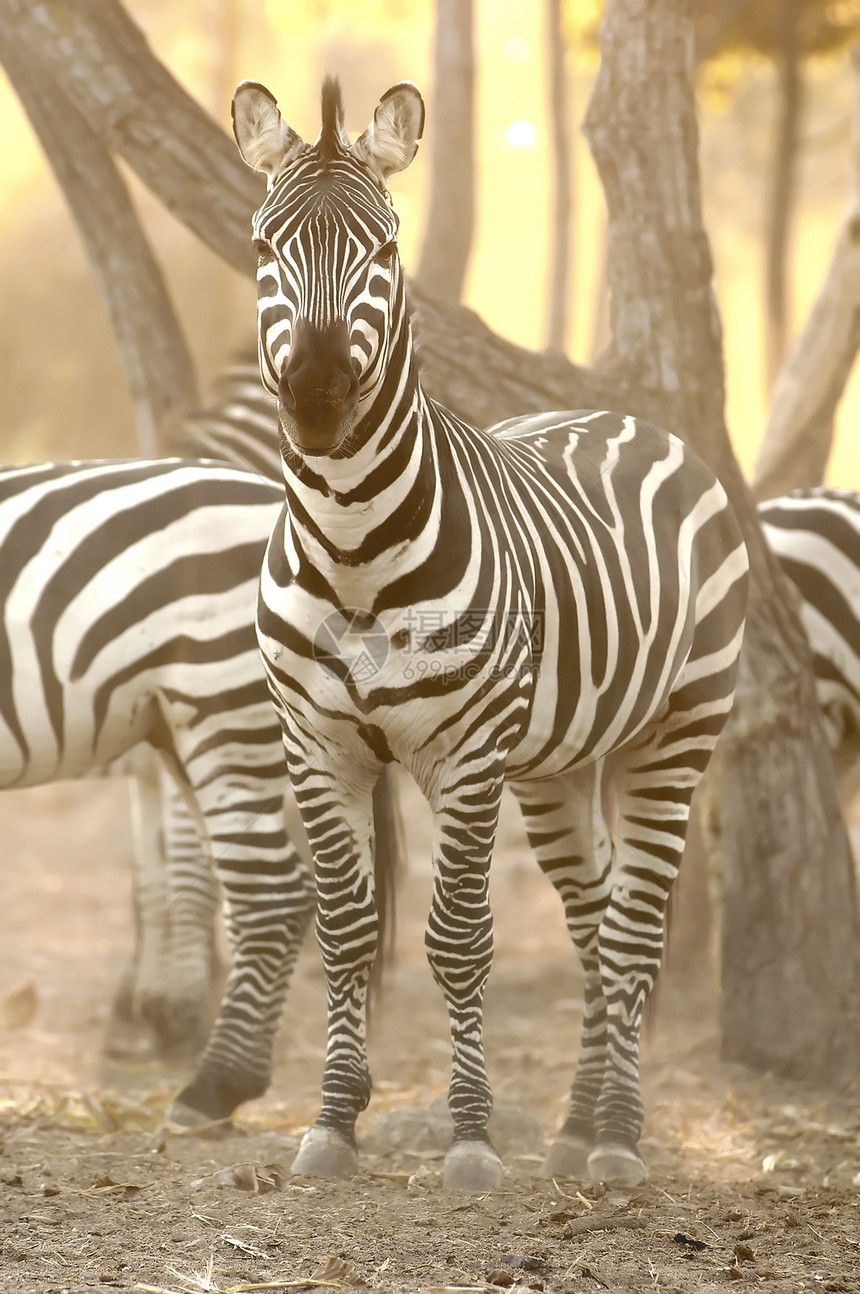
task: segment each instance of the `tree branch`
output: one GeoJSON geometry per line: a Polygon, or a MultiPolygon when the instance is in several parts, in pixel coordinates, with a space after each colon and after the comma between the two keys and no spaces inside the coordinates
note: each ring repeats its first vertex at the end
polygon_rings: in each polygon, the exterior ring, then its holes
{"type": "Polygon", "coordinates": [[[788,585],[762,535],[751,496],[733,456],[725,423],[721,326],[713,295],[711,256],[701,214],[693,76],[693,7],[689,0],[608,0],[603,20],[601,66],[586,117],[586,131],[606,192],[610,232],[610,278],[615,339],[611,359],[646,384],[678,395],[661,421],[688,441],[721,477],[742,527],[751,558],[752,588],[734,712],[710,767],[711,840],[718,842],[724,876],[723,1051],[731,1057],[796,1075],[831,1074],[853,1067],[857,1054],[853,1015],[858,989],[858,931],[852,861],[832,765],[815,698],[808,645],[795,613],[788,585]]]}
{"type": "Polygon", "coordinates": [[[149,188],[222,259],[249,274],[255,264],[249,236],[251,215],[264,197],[263,179],[243,165],[231,140],[153,56],[143,36],[116,0],[30,0],[23,6],[16,0],[0,0],[0,20],[28,51],[28,57],[38,58],[110,151],[122,155],[149,188]]]}
{"type": "Polygon", "coordinates": [[[754,486],[756,497],[762,499],[782,494],[794,488],[817,484],[823,480],[832,442],[834,417],[860,346],[860,46],[855,46],[851,55],[854,80],[852,135],[852,159],[847,207],[823,285],[804,326],[790,348],[775,381],[770,410],[755,469],[754,486]]]}
{"type": "Polygon", "coordinates": [[[142,231],[127,190],[108,152],[32,51],[18,42],[13,25],[0,25],[0,59],[29,118],[72,211],[111,322],[135,408],[140,453],[155,455],[155,431],[176,401],[176,394],[193,403],[197,396],[193,362],[172,305],[159,266],[142,231]]]}

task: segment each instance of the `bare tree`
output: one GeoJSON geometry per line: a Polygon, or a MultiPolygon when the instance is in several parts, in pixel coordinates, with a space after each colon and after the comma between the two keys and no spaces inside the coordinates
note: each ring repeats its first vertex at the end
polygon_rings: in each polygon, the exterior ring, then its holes
{"type": "Polygon", "coordinates": [[[112,324],[135,409],[140,453],[152,456],[156,451],[155,432],[177,401],[195,402],[197,394],[194,365],[158,264],[140,226],[124,182],[103,143],[45,69],[37,54],[18,40],[11,24],[0,25],[0,57],[69,203],[112,324]]]}
{"type": "Polygon", "coordinates": [[[607,0],[601,40],[602,63],[584,125],[605,189],[610,219],[609,270],[614,338],[607,362],[667,396],[661,421],[684,437],[718,472],[736,509],[750,553],[753,582],[735,714],[719,746],[710,781],[711,841],[718,847],[724,873],[723,974],[723,1051],[726,1056],[795,1075],[829,1077],[853,1068],[857,1057],[858,930],[852,862],[830,755],[822,730],[812,684],[808,649],[785,580],[761,535],[752,499],[734,459],[725,424],[721,326],[712,288],[712,262],[701,214],[693,85],[693,6],[690,0],[607,0]]]}
{"type": "Polygon", "coordinates": [[[433,122],[430,134],[430,187],[425,229],[415,275],[417,282],[443,299],[460,300],[472,248],[475,214],[475,161],[474,126],[475,69],[473,0],[437,0],[434,52],[433,122]]]}
{"type": "Polygon", "coordinates": [[[828,270],[818,296],[806,322],[788,352],[776,378],[768,418],[755,469],[754,487],[757,498],[768,498],[798,487],[816,484],[823,480],[832,444],[835,413],[860,346],[860,46],[855,46],[851,55],[854,83],[851,165],[847,205],[828,270]]]}

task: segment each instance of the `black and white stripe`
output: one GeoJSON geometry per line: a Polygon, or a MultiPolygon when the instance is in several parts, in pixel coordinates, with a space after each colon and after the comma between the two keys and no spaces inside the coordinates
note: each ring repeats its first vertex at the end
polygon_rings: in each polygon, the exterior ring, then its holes
{"type": "MultiPolygon", "coordinates": [[[[312,880],[286,835],[283,814],[286,773],[279,727],[267,693],[253,629],[255,592],[265,541],[280,508],[270,484],[252,474],[210,462],[164,460],[58,464],[6,469],[0,473],[0,660],[0,785],[8,788],[89,775],[146,741],[158,750],[184,798],[222,887],[234,961],[220,1010],[195,1076],[181,1092],[173,1114],[193,1120],[227,1116],[239,1102],[264,1092],[270,1079],[272,1046],[293,964],[314,904],[312,880]]],[[[212,886],[202,881],[187,894],[188,938],[197,938],[209,923],[199,905],[211,904],[212,886]]]]}
{"type": "Polygon", "coordinates": [[[245,160],[269,174],[270,193],[256,215],[261,373],[279,403],[286,500],[266,553],[258,609],[258,636],[283,727],[291,779],[313,849],[319,894],[318,933],[328,980],[329,1032],[322,1110],[293,1165],[296,1171],[339,1177],[355,1170],[354,1120],[371,1093],[365,1046],[365,996],[378,931],[370,853],[370,789],[382,766],[397,760],[411,771],[434,811],[433,895],[426,939],[429,961],[448,1004],[454,1052],[450,1104],[455,1136],[444,1167],[447,1186],[483,1190],[499,1185],[502,1170],[485,1132],[492,1099],[483,1060],[482,997],[493,953],[488,874],[503,781],[508,779],[521,802],[538,860],[560,893],[586,976],[586,1015],[570,1115],[550,1152],[543,1171],[641,1181],[638,1040],[643,1004],[660,966],[665,905],[682,854],[691,798],[730,710],[746,600],[747,556],[723,489],[683,443],[658,428],[608,413],[555,413],[478,432],[426,398],[417,377],[386,177],[412,160],[424,118],[420,95],[405,82],[383,96],[368,130],[352,146],[345,135],[337,86],[324,87],[321,139],[309,147],[284,123],[268,90],[245,82],[234,99],[234,126],[245,160]],[[601,804],[605,780],[615,783],[622,845],[614,851],[601,804]]]}
{"type": "Polygon", "coordinates": [[[282,476],[277,441],[277,402],[261,383],[258,357],[250,352],[236,357],[219,375],[210,400],[200,411],[185,406],[161,428],[159,450],[171,456],[213,459],[249,469],[277,483],[280,496],[282,476]]]}
{"type": "Polygon", "coordinates": [[[837,769],[848,791],[856,788],[860,769],[860,493],[815,487],[762,503],[758,510],[766,539],[800,594],[800,616],[812,650],[817,695],[828,740],[835,757],[837,769]]]}

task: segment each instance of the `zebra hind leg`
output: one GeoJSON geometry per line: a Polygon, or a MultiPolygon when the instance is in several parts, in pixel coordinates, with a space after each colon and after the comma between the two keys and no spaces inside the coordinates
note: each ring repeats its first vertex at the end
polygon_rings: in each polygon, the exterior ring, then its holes
{"type": "Polygon", "coordinates": [[[603,814],[601,798],[601,767],[593,765],[556,780],[512,786],[523,812],[527,833],[541,869],[556,888],[562,900],[567,927],[584,970],[584,1003],[580,1055],[572,1090],[569,1116],[551,1144],[539,1174],[544,1177],[567,1176],[584,1179],[588,1174],[588,1158],[594,1147],[596,1107],[602,1089],[606,1052],[606,1011],[598,952],[598,930],[611,893],[612,839],[603,814]]]}
{"type": "Polygon", "coordinates": [[[606,1008],[606,1064],[595,1116],[596,1142],[588,1160],[589,1177],[596,1180],[620,1180],[631,1186],[646,1180],[647,1170],[638,1148],[644,1114],[639,1075],[640,1030],[645,1002],[656,981],[662,961],[666,907],[677,877],[684,848],[693,792],[712,749],[716,736],[689,722],[689,716],[677,712],[628,751],[617,768],[619,811],[617,853],[610,901],[599,926],[598,949],[606,1008]]]}

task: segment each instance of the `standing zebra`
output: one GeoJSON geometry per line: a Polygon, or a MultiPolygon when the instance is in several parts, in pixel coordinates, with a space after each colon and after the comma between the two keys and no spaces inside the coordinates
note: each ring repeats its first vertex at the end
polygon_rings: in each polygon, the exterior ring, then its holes
{"type": "MultiPolygon", "coordinates": [[[[0,661],[0,786],[10,788],[93,774],[144,741],[156,747],[182,792],[220,879],[234,958],[220,1010],[196,1074],[179,1095],[171,1116],[187,1123],[227,1117],[239,1102],[261,1094],[269,1084],[273,1043],[291,971],[315,901],[310,876],[286,836],[283,815],[286,769],[279,726],[268,695],[253,628],[253,602],[266,540],[281,507],[270,483],[244,471],[208,462],[164,460],[54,464],[5,469],[0,474],[0,661]]],[[[206,930],[212,889],[204,883],[188,894],[190,935],[206,930]]]]}
{"type": "Polygon", "coordinates": [[[540,864],[561,894],[569,929],[586,971],[586,1003],[582,1047],[568,1116],[542,1171],[640,1182],[646,1170],[637,1148],[643,1111],[637,1070],[642,1007],[661,963],[664,908],[681,858],[692,795],[730,710],[746,600],[747,558],[737,524],[712,473],[679,441],[660,429],[609,413],[557,413],[514,420],[491,432],[476,431],[424,395],[415,366],[387,177],[412,161],[423,126],[423,101],[414,86],[402,82],[383,95],[368,129],[352,145],[346,136],[337,82],[323,86],[321,135],[309,146],[282,119],[272,94],[257,83],[242,83],[233,100],[234,131],[244,160],[268,176],[269,192],[253,221],[258,269],[259,344],[263,380],[278,400],[286,500],[266,552],[258,603],[258,637],[283,730],[289,772],[314,855],[318,896],[317,930],[328,982],[329,1031],[321,1113],[302,1143],[293,1171],[337,1178],[356,1171],[355,1119],[371,1095],[365,1041],[365,992],[378,938],[371,855],[370,791],[382,767],[396,759],[410,770],[434,811],[433,894],[426,936],[428,959],[448,1005],[454,1053],[449,1102],[455,1129],[443,1176],[449,1189],[497,1188],[502,1167],[486,1133],[492,1098],[482,1055],[482,999],[493,952],[488,875],[503,781],[512,783],[540,864]],[[615,782],[622,846],[615,852],[600,806],[604,776],[615,782]]]}

